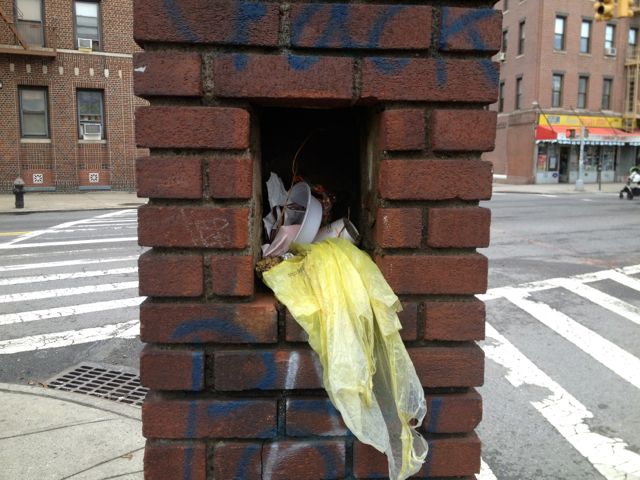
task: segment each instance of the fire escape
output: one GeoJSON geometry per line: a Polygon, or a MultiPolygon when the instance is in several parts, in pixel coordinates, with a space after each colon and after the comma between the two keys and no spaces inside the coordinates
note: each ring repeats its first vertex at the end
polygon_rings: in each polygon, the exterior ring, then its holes
{"type": "Polygon", "coordinates": [[[16,19],[9,15],[0,6],[0,54],[25,55],[44,57],[56,57],[57,53],[57,42],[55,26],[45,25],[42,19],[26,19],[19,9],[16,13],[16,19]],[[10,36],[13,36],[13,43],[5,43],[10,36]]]}
{"type": "Polygon", "coordinates": [[[638,87],[640,84],[640,47],[629,48],[625,62],[625,77],[626,81],[623,119],[624,129],[628,132],[635,130],[637,126],[637,121],[640,117],[638,91],[638,87]]]}

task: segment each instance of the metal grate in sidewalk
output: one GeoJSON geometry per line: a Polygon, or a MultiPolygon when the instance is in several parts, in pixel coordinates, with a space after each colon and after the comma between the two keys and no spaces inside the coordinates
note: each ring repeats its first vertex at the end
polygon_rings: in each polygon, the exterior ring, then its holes
{"type": "Polygon", "coordinates": [[[53,389],[89,395],[131,405],[141,406],[148,390],[140,385],[138,374],[132,369],[110,365],[103,365],[91,363],[84,363],[64,371],[48,381],[47,386],[53,389]]]}

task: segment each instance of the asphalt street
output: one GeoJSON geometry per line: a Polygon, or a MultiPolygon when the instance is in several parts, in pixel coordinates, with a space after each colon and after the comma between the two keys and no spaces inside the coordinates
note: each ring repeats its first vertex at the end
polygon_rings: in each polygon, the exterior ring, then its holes
{"type": "MultiPolygon", "coordinates": [[[[487,340],[481,343],[486,355],[486,382],[480,390],[484,400],[484,419],[478,431],[483,443],[483,467],[479,480],[577,479],[640,479],[640,255],[637,224],[640,213],[640,201],[619,200],[615,194],[560,195],[496,194],[491,202],[482,203],[492,209],[492,247],[480,251],[490,259],[489,291],[481,297],[487,304],[487,340]]],[[[63,371],[86,361],[137,368],[141,345],[138,339],[137,257],[144,249],[137,246],[135,209],[103,212],[76,212],[0,216],[0,383],[41,383],[63,371]]]]}

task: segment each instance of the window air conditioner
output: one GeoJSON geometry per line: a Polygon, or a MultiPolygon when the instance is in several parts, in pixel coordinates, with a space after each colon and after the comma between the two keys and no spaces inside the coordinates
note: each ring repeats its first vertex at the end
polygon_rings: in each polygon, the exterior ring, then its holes
{"type": "Polygon", "coordinates": [[[101,124],[89,123],[85,123],[87,124],[83,124],[83,140],[102,140],[102,128],[101,124]]]}
{"type": "Polygon", "coordinates": [[[92,45],[93,40],[91,39],[82,38],[78,38],[78,49],[81,51],[85,51],[89,52],[93,50],[92,45]]]}
{"type": "Polygon", "coordinates": [[[614,47],[610,47],[612,48],[606,48],[605,51],[605,55],[610,56],[616,56],[617,52],[616,48],[614,47]]]}
{"type": "Polygon", "coordinates": [[[504,62],[506,59],[506,53],[504,52],[499,52],[497,56],[497,60],[501,62],[504,62]]]}

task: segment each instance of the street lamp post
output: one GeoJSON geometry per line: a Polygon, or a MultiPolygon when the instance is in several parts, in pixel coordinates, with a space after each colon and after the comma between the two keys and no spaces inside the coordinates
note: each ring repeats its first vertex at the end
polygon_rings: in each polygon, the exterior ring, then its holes
{"type": "Polygon", "coordinates": [[[584,183],[583,179],[584,171],[583,173],[584,163],[584,143],[586,128],[583,124],[581,127],[580,146],[578,164],[578,176],[576,180],[575,187],[575,191],[584,191],[584,183]]]}

